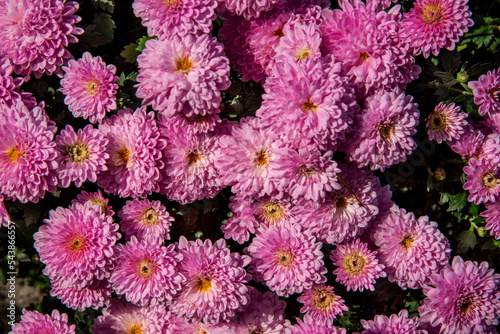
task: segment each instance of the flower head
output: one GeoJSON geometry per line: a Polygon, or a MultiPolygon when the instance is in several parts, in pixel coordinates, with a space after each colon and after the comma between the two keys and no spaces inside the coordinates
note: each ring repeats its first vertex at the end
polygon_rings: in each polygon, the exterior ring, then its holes
{"type": "Polygon", "coordinates": [[[466,119],[468,114],[459,112],[460,108],[453,103],[447,105],[440,102],[434,109],[433,113],[427,118],[427,122],[426,124],[428,136],[430,140],[436,140],[439,144],[443,141],[449,141],[453,139],[458,139],[464,132],[463,128],[467,123],[466,119]]]}
{"type": "Polygon", "coordinates": [[[455,44],[463,34],[467,32],[469,27],[474,23],[470,18],[472,14],[467,5],[468,0],[417,0],[411,10],[405,14],[401,24],[401,33],[416,55],[422,53],[425,58],[429,58],[431,51],[436,57],[439,53],[440,49],[445,48],[451,51],[455,48],[455,44]]]}
{"type": "Polygon", "coordinates": [[[117,68],[113,65],[106,65],[100,56],[94,57],[88,52],[85,52],[79,60],[70,60],[67,66],[62,67],[65,73],[61,83],[61,87],[60,91],[66,96],[64,101],[72,113],[74,117],[82,117],[89,120],[92,123],[101,122],[107,113],[116,108],[116,92],[118,88],[116,82],[118,78],[115,74],[117,68]]]}
{"type": "Polygon", "coordinates": [[[374,320],[361,320],[364,330],[361,334],[399,334],[403,333],[408,334],[427,334],[427,331],[419,330],[419,322],[417,317],[408,318],[408,311],[404,309],[397,314],[393,314],[389,317],[382,315],[376,315],[374,320]]]}
{"type": "Polygon", "coordinates": [[[2,42],[0,46],[0,53],[11,61],[17,74],[24,75],[28,77],[33,73],[37,79],[45,73],[49,75],[55,73],[59,76],[63,75],[60,67],[73,57],[66,48],[69,43],[79,42],[75,35],[83,34],[83,29],[75,26],[82,19],[74,13],[79,9],[79,4],[73,1],[59,0],[7,0],[0,3],[0,38],[2,42]]]}
{"type": "Polygon", "coordinates": [[[500,113],[500,72],[496,70],[486,72],[487,74],[480,76],[477,81],[471,81],[467,84],[473,91],[474,99],[474,103],[479,106],[479,115],[491,114],[495,114],[500,113]]]}
{"type": "Polygon", "coordinates": [[[75,334],[76,325],[68,325],[68,318],[67,314],[60,314],[58,310],[53,310],[51,315],[46,314],[42,314],[37,311],[30,311],[23,309],[20,322],[13,325],[9,334],[43,334],[47,333],[70,334],[75,334]]]}
{"type": "Polygon", "coordinates": [[[352,290],[354,291],[367,289],[374,291],[374,284],[376,280],[381,277],[386,277],[384,270],[385,266],[379,263],[379,261],[376,257],[377,251],[370,251],[367,244],[363,243],[357,238],[355,241],[342,245],[338,245],[336,249],[332,251],[331,259],[334,265],[339,266],[333,273],[337,275],[336,281],[341,283],[346,286],[348,291],[352,290]]]}
{"type": "Polygon", "coordinates": [[[82,288],[77,288],[74,286],[68,285],[64,282],[64,278],[55,278],[51,280],[51,288],[50,295],[57,298],[65,305],[69,308],[83,312],[88,308],[97,309],[107,304],[113,292],[111,285],[106,279],[100,280],[96,279],[82,288]]]}
{"type": "Polygon", "coordinates": [[[468,163],[468,166],[464,166],[464,173],[467,175],[466,182],[463,186],[464,189],[469,191],[468,201],[473,202],[476,204],[485,203],[489,201],[494,201],[500,195],[500,171],[499,160],[498,158],[494,160],[484,159],[479,160],[475,158],[471,158],[468,163]]]}
{"type": "Polygon", "coordinates": [[[65,129],[61,131],[61,134],[56,136],[56,148],[60,153],[58,171],[58,177],[62,187],[68,187],[73,180],[76,187],[80,187],[87,179],[91,182],[96,182],[98,174],[102,171],[107,169],[106,165],[106,161],[110,156],[105,152],[108,141],[100,131],[92,127],[92,125],[87,125],[84,129],[80,129],[76,133],[71,125],[67,125],[65,129]]]}
{"type": "Polygon", "coordinates": [[[449,266],[449,263],[439,272],[432,273],[429,278],[429,285],[423,286],[423,292],[426,296],[419,308],[421,322],[428,322],[431,326],[436,327],[444,334],[461,333],[486,333],[499,323],[500,311],[500,275],[495,273],[493,269],[489,269],[487,262],[478,263],[464,260],[457,255],[449,266]]]}
{"type": "Polygon", "coordinates": [[[72,204],[77,203],[85,204],[85,203],[89,202],[93,204],[97,204],[100,208],[102,213],[103,213],[107,216],[113,216],[114,212],[111,206],[108,205],[109,199],[104,197],[100,189],[94,193],[90,193],[83,190],[81,194],[77,195],[77,199],[72,199],[72,204]]]}
{"type": "Polygon", "coordinates": [[[323,284],[313,286],[311,289],[304,291],[297,301],[303,304],[303,306],[300,311],[301,313],[305,313],[313,318],[317,320],[323,321],[327,324],[331,325],[336,317],[343,314],[343,312],[348,310],[348,307],[344,304],[344,300],[339,296],[334,294],[334,290],[332,286],[327,286],[323,284]]]}

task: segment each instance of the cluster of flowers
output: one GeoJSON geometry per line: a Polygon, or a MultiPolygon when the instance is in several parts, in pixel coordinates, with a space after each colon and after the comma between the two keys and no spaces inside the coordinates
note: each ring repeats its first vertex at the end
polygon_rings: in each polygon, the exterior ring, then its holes
{"type": "MultiPolygon", "coordinates": [[[[116,109],[116,68],[87,53],[75,61],[64,47],[83,31],[75,26],[77,3],[61,0],[7,1],[0,4],[0,37],[7,41],[0,49],[0,168],[0,193],[9,200],[35,201],[60,187],[95,182],[106,193],[132,199],[119,211],[120,225],[112,221],[114,213],[101,193],[83,193],[70,207],[53,210],[33,238],[52,285],[51,293],[72,309],[81,310],[106,306],[92,328],[94,333],[230,333],[255,332],[278,333],[346,333],[345,329],[332,327],[333,320],[349,308],[327,283],[322,243],[335,245],[331,253],[336,281],[354,291],[373,290],[377,279],[384,276],[404,289],[423,289],[425,296],[419,311],[421,317],[410,318],[407,311],[362,322],[365,334],[382,331],[417,333],[493,332],[500,315],[500,277],[484,262],[480,264],[455,257],[450,264],[450,243],[428,216],[418,217],[393,203],[389,186],[384,187],[373,173],[403,161],[417,146],[413,138],[421,114],[404,88],[421,73],[413,56],[437,54],[441,48],[451,49],[472,24],[465,0],[417,0],[412,10],[404,14],[388,0],[339,0],[340,9],[331,9],[328,0],[190,0],[176,1],[136,0],[132,7],[152,37],[138,59],[137,95],[144,104],[135,110],[120,110],[107,117],[107,113],[116,109]],[[182,204],[216,196],[223,187],[231,187],[231,218],[221,227],[225,237],[246,245],[244,255],[230,251],[224,239],[188,241],[184,238],[165,245],[173,219],[159,202],[145,198],[156,192],[182,204]],[[76,131],[69,125],[56,136],[56,125],[44,113],[44,106],[19,88],[32,75],[61,74],[61,88],[69,111],[94,123],[76,131]],[[256,115],[233,123],[220,117],[221,91],[230,87],[230,64],[244,79],[262,83],[265,94],[256,115]],[[294,325],[284,317],[285,302],[279,298],[298,293],[305,317],[294,325]],[[216,38],[211,36],[212,22],[218,16],[225,20],[216,38]],[[263,294],[247,284],[252,279],[270,288],[263,294]],[[34,15],[44,22],[46,31],[40,32],[34,26],[34,15]],[[121,228],[127,242],[118,243],[121,228]],[[334,155],[344,157],[346,161],[333,161],[334,155]],[[110,299],[114,291],[120,298],[110,299]]],[[[494,71],[469,84],[482,115],[489,115],[483,124],[469,125],[456,106],[440,104],[428,119],[429,138],[447,142],[467,160],[465,189],[470,192],[469,200],[478,203],[491,201],[485,214],[492,234],[499,238],[500,143],[498,122],[500,77],[494,71]]],[[[12,334],[34,332],[41,327],[61,333],[74,333],[74,326],[67,325],[67,317],[55,311],[51,317],[26,310],[20,323],[13,326],[12,334]]]]}

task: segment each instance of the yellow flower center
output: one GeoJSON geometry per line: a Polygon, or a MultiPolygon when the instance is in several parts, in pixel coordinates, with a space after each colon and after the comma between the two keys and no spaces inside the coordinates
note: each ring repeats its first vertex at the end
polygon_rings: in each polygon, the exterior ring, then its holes
{"type": "Polygon", "coordinates": [[[254,161],[256,164],[262,166],[267,165],[268,161],[268,158],[266,154],[265,150],[260,150],[262,151],[257,152],[254,161]]]}
{"type": "Polygon", "coordinates": [[[365,264],[365,258],[363,257],[359,254],[353,254],[346,258],[344,265],[350,273],[354,274],[358,274],[362,272],[364,268],[365,264]]]}
{"type": "Polygon", "coordinates": [[[150,208],[144,212],[142,217],[142,221],[147,224],[150,225],[155,225],[158,219],[158,217],[154,208],[150,208]]]}
{"type": "Polygon", "coordinates": [[[317,105],[308,99],[307,101],[302,104],[303,110],[307,112],[310,111],[316,111],[318,107],[317,105]]]}
{"type": "Polygon", "coordinates": [[[84,238],[83,238],[80,236],[76,236],[70,240],[69,243],[70,248],[71,248],[76,251],[77,250],[81,248],[84,244],[84,238]]]}
{"type": "Polygon", "coordinates": [[[331,292],[329,290],[325,289],[318,289],[314,295],[313,296],[313,302],[316,307],[322,309],[328,309],[331,305],[333,301],[333,297],[331,292]]]}
{"type": "Polygon", "coordinates": [[[341,197],[337,197],[335,203],[336,209],[339,210],[345,209],[348,205],[348,201],[347,200],[344,196],[339,196],[341,197]]]}
{"type": "Polygon", "coordinates": [[[211,289],[212,285],[211,281],[213,281],[209,278],[205,278],[203,279],[199,277],[196,283],[196,287],[198,291],[198,292],[202,292],[205,293],[209,291],[211,289]]]}
{"type": "Polygon", "coordinates": [[[294,257],[291,251],[287,249],[283,250],[279,250],[276,255],[277,259],[277,264],[282,266],[287,267],[291,266],[294,262],[294,257]]]}
{"type": "Polygon", "coordinates": [[[303,60],[310,56],[312,54],[312,50],[311,50],[308,48],[303,48],[299,50],[297,56],[297,61],[303,60]]]}
{"type": "Polygon", "coordinates": [[[465,315],[466,315],[470,312],[474,305],[473,299],[469,297],[466,297],[465,300],[461,301],[460,308],[460,312],[465,315]]]}
{"type": "Polygon", "coordinates": [[[197,152],[195,149],[194,151],[190,151],[187,155],[188,165],[191,165],[197,162],[201,159],[201,157],[197,152]]]}
{"type": "Polygon", "coordinates": [[[92,80],[88,82],[87,87],[87,91],[88,93],[93,95],[97,93],[96,89],[103,84],[92,80]]]}
{"type": "Polygon", "coordinates": [[[120,161],[123,165],[127,165],[128,164],[130,160],[130,156],[131,152],[126,148],[125,148],[118,152],[119,159],[120,161]]]}
{"type": "Polygon", "coordinates": [[[131,328],[130,329],[129,334],[143,334],[143,332],[140,326],[135,323],[133,323],[131,328]]]}
{"type": "Polygon", "coordinates": [[[422,12],[424,21],[425,21],[430,24],[433,24],[440,21],[442,14],[443,10],[439,4],[434,4],[436,5],[430,5],[423,8],[422,12]]]}
{"type": "Polygon", "coordinates": [[[400,244],[401,245],[406,249],[409,249],[411,245],[414,241],[414,239],[409,235],[405,235],[401,241],[400,244]]]}
{"type": "Polygon", "coordinates": [[[379,131],[382,138],[387,140],[387,139],[391,137],[393,125],[391,124],[384,124],[386,123],[379,125],[379,131]]]}
{"type": "Polygon", "coordinates": [[[17,163],[18,159],[24,157],[24,154],[16,148],[12,148],[8,151],[8,155],[11,160],[16,163],[17,163]]]}
{"type": "Polygon", "coordinates": [[[360,53],[360,58],[364,61],[368,61],[370,57],[370,56],[367,52],[364,52],[360,53]]]}
{"type": "Polygon", "coordinates": [[[444,118],[439,114],[431,114],[429,117],[429,123],[432,129],[441,129],[445,127],[446,126],[446,122],[444,118]]]}
{"type": "Polygon", "coordinates": [[[90,156],[88,147],[87,146],[80,143],[79,143],[67,148],[67,152],[73,161],[77,162],[81,162],[87,160],[90,156]]]}
{"type": "Polygon", "coordinates": [[[487,188],[495,188],[499,185],[499,181],[495,173],[491,172],[490,172],[483,175],[482,180],[483,186],[487,188]]]}
{"type": "Polygon", "coordinates": [[[283,214],[283,208],[276,202],[272,202],[266,205],[265,204],[264,209],[266,216],[272,220],[279,220],[279,219],[283,214]]]}
{"type": "Polygon", "coordinates": [[[188,74],[193,65],[193,63],[189,60],[188,56],[184,56],[184,57],[177,60],[176,63],[176,71],[186,75],[188,74]]]}
{"type": "Polygon", "coordinates": [[[144,260],[139,263],[139,268],[138,266],[140,276],[147,277],[149,277],[154,274],[155,270],[155,264],[153,261],[145,260],[144,260]]]}

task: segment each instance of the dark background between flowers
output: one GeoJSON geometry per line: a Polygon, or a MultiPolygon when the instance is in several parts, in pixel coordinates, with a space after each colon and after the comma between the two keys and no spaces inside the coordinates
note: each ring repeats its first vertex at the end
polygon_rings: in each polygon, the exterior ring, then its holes
{"type": "MultiPolygon", "coordinates": [[[[414,212],[416,216],[427,215],[439,224],[439,228],[449,240],[453,256],[460,255],[466,260],[487,261],[496,272],[500,272],[500,244],[484,231],[484,219],[478,216],[484,209],[484,204],[478,206],[466,201],[467,195],[463,189],[463,161],[445,145],[429,141],[425,129],[425,119],[439,101],[455,102],[473,119],[480,119],[472,98],[457,91],[462,88],[456,74],[466,71],[470,80],[476,80],[482,74],[500,67],[500,0],[468,2],[475,23],[453,51],[442,50],[438,56],[425,59],[421,56],[415,59],[422,69],[419,79],[408,85],[406,92],[414,97],[421,114],[418,132],[414,137],[419,146],[406,161],[377,174],[383,185],[390,184],[394,201],[402,208],[414,212]],[[443,170],[446,175],[443,180],[435,174],[443,170]]],[[[135,58],[143,47],[147,33],[140,20],[133,15],[132,0],[79,0],[80,10],[76,13],[83,18],[78,25],[86,30],[79,38],[80,42],[68,48],[77,60],[87,50],[94,56],[100,55],[107,64],[114,64],[120,77],[117,100],[120,109],[140,107],[140,100],[135,97],[133,87],[137,70],[135,58]]],[[[18,321],[23,307],[49,314],[54,308],[68,314],[70,323],[76,324],[78,333],[89,333],[94,319],[101,311],[89,309],[84,312],[78,312],[67,308],[55,298],[49,296],[50,282],[42,273],[43,267],[33,246],[33,235],[48,217],[48,212],[58,206],[66,207],[83,190],[90,192],[97,191],[97,184],[86,182],[80,189],[72,185],[53,194],[48,194],[36,204],[5,201],[7,209],[16,225],[16,255],[17,264],[16,301],[18,321]]],[[[374,292],[347,292],[344,287],[336,283],[329,254],[332,246],[325,244],[322,249],[325,255],[324,260],[329,272],[327,276],[329,284],[334,285],[336,294],[341,295],[350,310],[336,320],[335,325],[347,328],[349,332],[360,330],[360,319],[372,319],[377,314],[391,315],[406,307],[412,316],[416,315],[420,300],[424,298],[421,290],[404,290],[384,279],[379,279],[374,292]]],[[[230,189],[226,188],[214,198],[183,205],[168,201],[163,195],[153,194],[150,199],[162,201],[175,220],[171,229],[171,240],[176,241],[182,235],[192,239],[198,237],[216,240],[223,237],[220,227],[230,214],[229,207],[230,189]]],[[[58,91],[60,78],[46,75],[39,79],[33,78],[21,88],[33,93],[38,101],[45,101],[47,113],[60,130],[70,123],[76,130],[88,124],[86,120],[73,117],[63,102],[64,96],[58,91]]],[[[231,73],[231,88],[223,92],[220,116],[236,120],[242,117],[253,115],[260,104],[263,91],[260,84],[252,82],[242,82],[236,72],[231,73]]],[[[0,305],[1,311],[0,332],[9,332],[6,315],[7,229],[1,227],[0,234],[0,305]]],[[[296,301],[298,295],[287,298],[286,318],[293,319],[300,315],[301,304],[296,301]]],[[[107,195],[115,212],[119,211],[127,200],[111,195],[107,195]]],[[[228,244],[232,251],[242,252],[244,246],[228,240],[228,244]]],[[[400,1],[403,12],[412,8],[412,1],[400,1]]],[[[216,36],[222,22],[219,18],[214,24],[213,36],[216,36]]],[[[335,155],[334,159],[343,160],[343,155],[335,155]]]]}

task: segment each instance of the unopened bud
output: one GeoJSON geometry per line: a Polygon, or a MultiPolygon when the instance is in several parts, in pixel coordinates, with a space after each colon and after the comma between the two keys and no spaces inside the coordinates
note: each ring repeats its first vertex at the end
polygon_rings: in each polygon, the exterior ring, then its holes
{"type": "Polygon", "coordinates": [[[468,81],[469,77],[469,76],[466,71],[462,70],[457,74],[457,80],[462,83],[466,83],[468,81]]]}
{"type": "Polygon", "coordinates": [[[486,234],[486,229],[482,226],[477,228],[477,232],[480,237],[484,237],[486,234]]]}
{"type": "Polygon", "coordinates": [[[433,177],[437,180],[440,181],[444,181],[446,177],[446,173],[444,169],[442,168],[436,168],[433,173],[433,177]]]}

